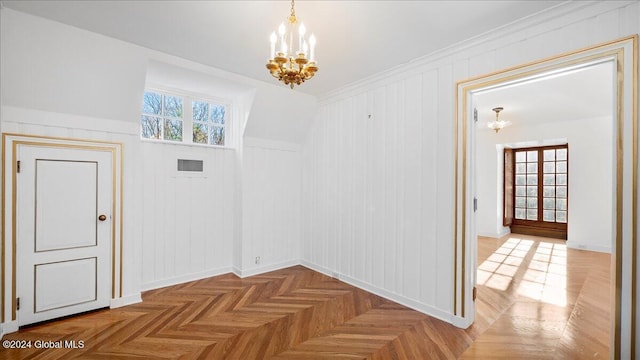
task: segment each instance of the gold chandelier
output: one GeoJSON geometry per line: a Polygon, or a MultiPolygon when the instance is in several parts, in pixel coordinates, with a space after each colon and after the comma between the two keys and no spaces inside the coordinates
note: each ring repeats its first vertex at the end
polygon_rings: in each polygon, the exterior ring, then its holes
{"type": "Polygon", "coordinates": [[[288,19],[288,24],[281,23],[278,29],[278,33],[272,32],[270,38],[270,58],[267,63],[266,66],[272,76],[287,85],[293,89],[294,85],[299,85],[314,76],[318,69],[315,61],[314,50],[316,41],[315,37],[312,33],[307,41],[305,38],[306,29],[303,23],[298,23],[295,15],[294,0],[291,0],[291,13],[288,19]],[[297,46],[297,52],[293,49],[297,46]]]}

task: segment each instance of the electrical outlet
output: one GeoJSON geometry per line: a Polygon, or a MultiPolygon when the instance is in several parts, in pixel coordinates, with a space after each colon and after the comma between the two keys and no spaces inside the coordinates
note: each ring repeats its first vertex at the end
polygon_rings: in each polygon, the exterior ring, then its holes
{"type": "Polygon", "coordinates": [[[255,264],[260,264],[260,259],[261,261],[260,256],[257,256],[255,259],[255,264]]]}

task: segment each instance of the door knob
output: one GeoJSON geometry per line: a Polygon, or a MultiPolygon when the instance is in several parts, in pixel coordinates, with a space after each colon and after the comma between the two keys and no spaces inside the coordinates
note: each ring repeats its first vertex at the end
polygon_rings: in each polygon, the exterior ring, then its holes
{"type": "Polygon", "coordinates": [[[105,221],[107,218],[107,216],[103,214],[101,214],[100,216],[99,214],[98,220],[103,221],[105,221]]]}

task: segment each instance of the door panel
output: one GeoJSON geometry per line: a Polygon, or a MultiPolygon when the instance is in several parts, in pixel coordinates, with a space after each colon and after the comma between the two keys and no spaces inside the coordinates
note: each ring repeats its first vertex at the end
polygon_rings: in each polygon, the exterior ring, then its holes
{"type": "Polygon", "coordinates": [[[36,313],[80,304],[97,300],[97,291],[96,287],[97,281],[97,258],[93,258],[72,260],[46,264],[41,264],[35,265],[35,301],[34,308],[36,313]]]}
{"type": "Polygon", "coordinates": [[[97,242],[97,224],[95,220],[97,216],[97,170],[98,166],[97,162],[63,161],[36,159],[36,193],[35,204],[36,208],[35,235],[36,251],[58,250],[83,246],[95,246],[97,242]],[[66,181],[70,179],[86,179],[81,182],[66,181]]]}
{"type": "Polygon", "coordinates": [[[18,312],[18,324],[24,325],[109,306],[111,282],[111,214],[113,201],[112,153],[108,151],[81,149],[67,147],[20,145],[17,149],[17,158],[20,162],[20,172],[16,174],[17,196],[17,294],[20,299],[20,308],[18,312]],[[100,220],[100,215],[105,215],[104,220],[100,220]]]}

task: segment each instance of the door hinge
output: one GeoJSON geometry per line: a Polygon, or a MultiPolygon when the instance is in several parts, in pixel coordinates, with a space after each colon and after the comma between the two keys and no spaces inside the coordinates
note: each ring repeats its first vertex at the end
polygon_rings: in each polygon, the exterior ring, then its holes
{"type": "Polygon", "coordinates": [[[478,200],[479,199],[475,198],[473,200],[473,211],[476,212],[478,207],[478,200]]]}
{"type": "Polygon", "coordinates": [[[473,301],[475,301],[477,297],[477,287],[474,286],[472,294],[473,301]]]}
{"type": "Polygon", "coordinates": [[[18,160],[16,165],[16,169],[17,173],[20,173],[21,165],[21,161],[18,160]]]}
{"type": "Polygon", "coordinates": [[[478,120],[478,112],[476,108],[474,108],[473,112],[473,116],[474,122],[477,122],[478,120]]]}
{"type": "Polygon", "coordinates": [[[16,298],[16,310],[20,310],[20,298],[18,298],[20,297],[16,298]]]}

